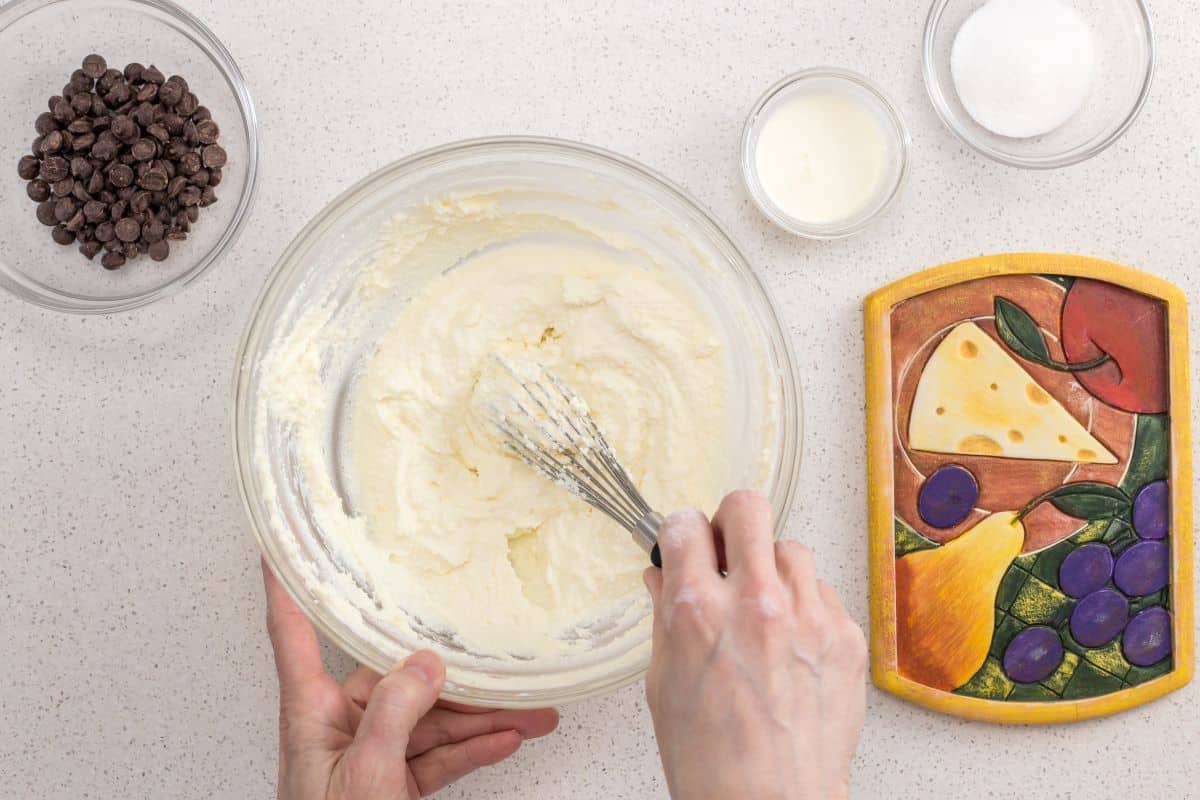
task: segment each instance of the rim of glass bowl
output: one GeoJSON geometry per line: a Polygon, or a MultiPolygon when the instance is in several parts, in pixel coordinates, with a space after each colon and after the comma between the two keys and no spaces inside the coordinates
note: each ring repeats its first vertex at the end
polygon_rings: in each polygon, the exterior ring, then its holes
{"type": "MultiPolygon", "coordinates": [[[[190,269],[163,285],[145,292],[103,299],[57,290],[31,280],[0,257],[0,284],[17,297],[47,309],[80,314],[106,314],[132,310],[177,293],[206,273],[235,242],[243,228],[257,187],[259,152],[259,121],[254,103],[243,75],[231,53],[204,22],[170,0],[121,0],[126,4],[143,7],[166,16],[163,21],[191,41],[214,65],[235,97],[247,137],[246,178],[231,221],[219,239],[190,269]]],[[[0,7],[0,35],[20,20],[43,9],[74,0],[15,0],[0,7]]]]}
{"type": "Polygon", "coordinates": [[[1123,136],[1139,115],[1149,95],[1155,72],[1157,58],[1154,31],[1149,11],[1143,0],[1129,0],[1136,8],[1141,17],[1146,37],[1147,56],[1141,89],[1135,103],[1121,123],[1105,138],[1089,146],[1081,146],[1057,155],[1038,157],[1021,157],[990,146],[976,138],[952,111],[946,99],[947,87],[943,87],[934,64],[934,39],[943,14],[952,0],[934,0],[926,20],[923,37],[923,73],[926,90],[935,111],[943,123],[958,139],[977,152],[1003,164],[1031,170],[1046,170],[1066,167],[1083,162],[1104,151],[1123,136]]]}
{"type": "MultiPolygon", "coordinates": [[[[378,170],[344,191],[306,224],[283,252],[263,285],[239,344],[232,387],[231,415],[233,455],[239,493],[262,553],[288,592],[325,637],[358,662],[384,672],[392,665],[380,662],[354,639],[335,632],[340,626],[326,608],[309,601],[306,593],[295,590],[299,580],[279,551],[262,511],[253,462],[250,416],[253,399],[249,396],[255,365],[252,361],[266,338],[275,333],[269,327],[275,313],[289,302],[282,292],[290,277],[309,266],[304,258],[311,245],[325,235],[330,228],[390,181],[415,169],[452,160],[461,154],[493,151],[507,155],[538,154],[564,155],[618,170],[653,183],[678,203],[678,210],[708,234],[750,294],[766,325],[767,345],[777,363],[781,410],[780,449],[772,468],[776,477],[771,493],[776,539],[782,535],[797,489],[802,449],[803,416],[800,385],[790,335],[781,323],[775,303],[741,251],[717,221],[690,194],[666,178],[632,160],[606,150],[566,140],[524,136],[498,136],[456,142],[419,152],[378,170]]],[[[448,684],[443,697],[487,706],[530,707],[580,700],[605,694],[638,681],[648,666],[644,661],[600,681],[543,691],[482,690],[448,684]]]]}
{"type": "Polygon", "coordinates": [[[911,158],[911,137],[899,109],[878,84],[862,74],[839,67],[820,66],[802,70],[785,76],[763,92],[753,106],[743,126],[741,142],[741,168],[744,185],[760,211],[779,227],[790,233],[813,240],[834,240],[848,237],[864,230],[893,206],[906,184],[911,158]],[[789,216],[769,199],[760,182],[751,145],[752,135],[762,114],[780,93],[801,82],[818,78],[830,78],[855,84],[875,97],[894,129],[899,152],[899,171],[890,192],[868,213],[860,217],[824,225],[815,225],[789,216]]]}

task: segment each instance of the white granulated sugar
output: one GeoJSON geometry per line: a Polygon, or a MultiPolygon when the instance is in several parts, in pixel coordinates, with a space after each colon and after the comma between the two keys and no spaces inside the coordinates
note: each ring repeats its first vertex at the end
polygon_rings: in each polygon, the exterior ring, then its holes
{"type": "Polygon", "coordinates": [[[959,98],[968,113],[982,126],[999,135],[1016,138],[1028,138],[1048,133],[1063,125],[1083,106],[1091,88],[1095,64],[1095,49],[1090,27],[1078,11],[1060,0],[990,0],[966,19],[956,35],[951,54],[951,73],[959,98]]]}

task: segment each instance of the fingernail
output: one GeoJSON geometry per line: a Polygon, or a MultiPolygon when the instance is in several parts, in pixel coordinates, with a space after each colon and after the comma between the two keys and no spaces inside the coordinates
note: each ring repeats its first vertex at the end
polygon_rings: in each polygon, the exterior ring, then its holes
{"type": "Polygon", "coordinates": [[[411,655],[403,662],[401,670],[418,678],[425,683],[430,684],[436,681],[440,672],[440,659],[432,651],[422,650],[411,655]]]}

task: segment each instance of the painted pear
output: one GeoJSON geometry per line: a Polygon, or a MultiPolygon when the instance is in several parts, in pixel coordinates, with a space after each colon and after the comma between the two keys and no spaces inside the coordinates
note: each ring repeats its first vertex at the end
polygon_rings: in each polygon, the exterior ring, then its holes
{"type": "Polygon", "coordinates": [[[912,553],[896,560],[897,653],[899,673],[920,684],[950,692],[967,682],[984,663],[993,637],[995,597],[1002,577],[1023,546],[1025,531],[1015,512],[999,512],[988,516],[957,538],[937,548],[912,553]]]}

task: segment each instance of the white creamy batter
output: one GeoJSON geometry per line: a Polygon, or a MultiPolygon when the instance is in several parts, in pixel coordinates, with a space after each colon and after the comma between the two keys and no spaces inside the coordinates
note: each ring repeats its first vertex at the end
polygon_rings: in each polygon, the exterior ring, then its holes
{"type": "Polygon", "coordinates": [[[381,253],[353,289],[359,299],[387,294],[410,275],[433,274],[405,305],[392,305],[375,347],[349,388],[340,456],[330,456],[325,429],[333,401],[323,382],[329,359],[371,321],[321,305],[305,312],[289,334],[273,345],[264,364],[262,410],[290,425],[310,509],[335,554],[369,589],[380,612],[390,623],[487,657],[526,659],[570,655],[597,625],[610,624],[645,602],[640,577],[648,558],[620,527],[504,452],[481,411],[476,387],[493,354],[543,363],[580,393],[651,505],[665,511],[688,506],[715,509],[728,475],[730,364],[708,311],[686,285],[619,238],[597,236],[574,222],[538,213],[503,213],[486,197],[431,204],[390,226],[381,253]],[[336,487],[333,472],[347,485],[336,487]]]}

